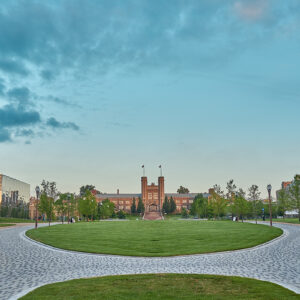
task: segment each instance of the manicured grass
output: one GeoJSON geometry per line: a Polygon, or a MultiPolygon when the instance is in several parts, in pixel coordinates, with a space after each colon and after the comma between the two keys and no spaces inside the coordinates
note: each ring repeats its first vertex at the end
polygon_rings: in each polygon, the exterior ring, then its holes
{"type": "Polygon", "coordinates": [[[169,221],[145,221],[109,222],[83,222],[67,225],[59,225],[29,230],[26,234],[31,238],[56,247],[71,250],[96,253],[125,255],[134,256],[166,256],[212,252],[245,248],[254,246],[260,244],[276,237],[282,234],[282,230],[278,228],[261,225],[246,223],[223,221],[190,221],[171,220],[169,221]]]}
{"type": "Polygon", "coordinates": [[[300,299],[300,296],[278,285],[268,282],[245,278],[208,275],[180,274],[148,274],[146,275],[134,275],[112,276],[73,280],[64,282],[47,285],[36,289],[20,299],[25,300],[54,300],[58,299],[62,300],[101,299],[116,299],[120,300],[131,299],[147,300],[190,299],[208,299],[212,300],[225,299],[253,299],[257,300],[292,299],[300,299]]]}
{"type": "MultiPolygon", "coordinates": [[[[289,223],[296,224],[300,224],[300,223],[298,218],[286,218],[284,219],[273,219],[273,222],[280,222],[289,223]]],[[[268,220],[269,222],[269,219],[268,220]]]]}
{"type": "Polygon", "coordinates": [[[14,218],[8,218],[0,217],[0,223],[32,223],[35,221],[33,220],[28,219],[14,218]]]}
{"type": "Polygon", "coordinates": [[[3,227],[12,226],[16,224],[10,223],[8,224],[4,223],[0,223],[0,227],[3,227]]]}

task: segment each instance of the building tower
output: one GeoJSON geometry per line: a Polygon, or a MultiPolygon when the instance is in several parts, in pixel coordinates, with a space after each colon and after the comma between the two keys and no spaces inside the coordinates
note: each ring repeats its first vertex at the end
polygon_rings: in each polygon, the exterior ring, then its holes
{"type": "Polygon", "coordinates": [[[142,200],[145,206],[146,206],[147,200],[147,178],[146,176],[142,176],[141,179],[141,188],[142,200]]]}
{"type": "Polygon", "coordinates": [[[164,184],[164,178],[165,177],[161,176],[159,177],[158,178],[158,190],[159,206],[159,210],[162,211],[163,203],[165,197],[164,184]]]}

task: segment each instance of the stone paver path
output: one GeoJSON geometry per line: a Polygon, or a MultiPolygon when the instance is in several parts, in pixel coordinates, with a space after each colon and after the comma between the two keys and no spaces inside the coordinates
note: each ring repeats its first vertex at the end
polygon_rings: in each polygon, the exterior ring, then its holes
{"type": "Polygon", "coordinates": [[[159,258],[144,258],[86,254],[53,249],[27,239],[24,234],[26,230],[33,227],[33,225],[22,227],[8,228],[0,231],[0,299],[16,299],[20,296],[37,287],[45,284],[77,278],[108,275],[146,273],[188,273],[234,275],[270,281],[286,287],[300,294],[300,226],[281,224],[273,224],[285,230],[285,235],[272,242],[251,249],[220,253],[159,258]]]}

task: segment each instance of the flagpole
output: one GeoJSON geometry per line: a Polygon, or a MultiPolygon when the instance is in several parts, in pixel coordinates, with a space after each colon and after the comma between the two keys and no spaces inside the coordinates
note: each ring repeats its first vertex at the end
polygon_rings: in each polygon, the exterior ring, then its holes
{"type": "Polygon", "coordinates": [[[163,166],[159,165],[160,171],[160,175],[162,178],[162,167],[163,166]]]}
{"type": "Polygon", "coordinates": [[[145,169],[144,165],[142,165],[143,173],[143,177],[145,177],[145,169]]]}

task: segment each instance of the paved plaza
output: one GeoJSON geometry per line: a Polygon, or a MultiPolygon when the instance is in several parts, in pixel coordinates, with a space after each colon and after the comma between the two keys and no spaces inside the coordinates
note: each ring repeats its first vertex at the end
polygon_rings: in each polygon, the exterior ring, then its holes
{"type": "Polygon", "coordinates": [[[233,275],[269,281],[279,284],[300,294],[300,226],[277,223],[273,225],[284,229],[284,235],[269,243],[246,250],[209,254],[156,258],[126,257],[122,256],[87,254],[58,250],[32,241],[25,237],[25,231],[33,227],[33,225],[28,225],[21,227],[7,228],[0,230],[0,299],[15,299],[39,286],[54,282],[86,277],[123,274],[152,273],[187,273],[233,275]]]}

